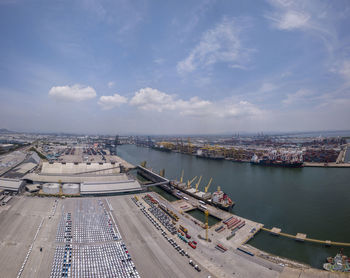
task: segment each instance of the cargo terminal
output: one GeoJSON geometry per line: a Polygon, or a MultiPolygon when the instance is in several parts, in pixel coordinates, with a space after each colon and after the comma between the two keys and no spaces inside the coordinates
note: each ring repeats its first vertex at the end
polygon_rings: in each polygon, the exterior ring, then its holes
{"type": "MultiPolygon", "coordinates": [[[[206,203],[202,203],[194,196],[181,191],[182,197],[170,202],[155,192],[151,192],[126,170],[135,167],[113,155],[113,161],[68,161],[64,160],[65,154],[60,156],[60,161],[45,161],[41,159],[28,162],[35,153],[29,151],[17,156],[12,164],[8,160],[0,181],[1,194],[3,203],[0,209],[0,268],[4,277],[33,277],[33,272],[38,277],[97,277],[323,277],[324,272],[291,262],[272,262],[259,256],[259,251],[251,248],[246,243],[263,225],[249,220],[206,203]],[[200,216],[206,211],[213,221],[209,226],[204,216],[200,216]]],[[[162,185],[166,179],[154,173],[159,179],[155,184],[162,185]]]]}

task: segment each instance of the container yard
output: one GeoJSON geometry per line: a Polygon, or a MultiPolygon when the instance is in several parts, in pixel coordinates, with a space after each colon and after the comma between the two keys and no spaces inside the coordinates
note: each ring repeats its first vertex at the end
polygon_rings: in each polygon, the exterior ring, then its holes
{"type": "Polygon", "coordinates": [[[194,156],[198,158],[202,158],[216,160],[221,160],[225,159],[235,162],[251,162],[256,165],[269,166],[291,167],[314,166],[323,166],[327,167],[326,163],[338,163],[332,167],[338,167],[350,166],[346,161],[338,161],[339,156],[346,147],[346,139],[341,137],[332,138],[324,137],[295,137],[273,136],[259,134],[256,136],[234,136],[231,138],[221,138],[211,139],[198,137],[186,138],[175,138],[169,137],[156,140],[149,139],[145,140],[136,139],[134,144],[168,152],[176,152],[194,156]]]}

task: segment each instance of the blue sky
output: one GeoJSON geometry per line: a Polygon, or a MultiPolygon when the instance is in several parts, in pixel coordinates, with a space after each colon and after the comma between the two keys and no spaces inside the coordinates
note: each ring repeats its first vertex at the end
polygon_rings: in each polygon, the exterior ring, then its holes
{"type": "Polygon", "coordinates": [[[35,131],[126,134],[131,133],[163,134],[224,133],[274,131],[335,130],[350,129],[350,1],[290,1],[284,0],[250,1],[101,1],[96,0],[64,1],[23,1],[0,0],[0,127],[22,131],[35,131]]]}

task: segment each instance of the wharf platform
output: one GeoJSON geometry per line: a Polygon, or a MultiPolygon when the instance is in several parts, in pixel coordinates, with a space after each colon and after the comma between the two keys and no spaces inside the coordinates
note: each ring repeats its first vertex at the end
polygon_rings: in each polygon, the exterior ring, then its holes
{"type": "MultiPolygon", "coordinates": [[[[258,233],[263,224],[244,218],[227,211],[223,210],[211,205],[207,204],[205,206],[211,216],[220,219],[220,221],[209,227],[209,237],[214,241],[223,245],[234,249],[241,246],[250,240],[257,233],[258,233]],[[232,230],[227,228],[223,221],[232,217],[239,219],[246,224],[244,226],[236,231],[234,236],[229,240],[226,238],[231,235],[232,230]],[[223,225],[226,228],[219,233],[214,230],[223,225]]],[[[203,238],[205,238],[205,227],[204,223],[188,214],[187,212],[195,209],[204,210],[200,208],[200,204],[199,200],[187,194],[183,193],[182,197],[186,196],[187,200],[183,198],[172,202],[169,202],[160,195],[152,191],[152,195],[177,214],[182,216],[181,219],[187,219],[182,224],[186,227],[191,227],[203,238]]]]}
{"type": "MultiPolygon", "coordinates": [[[[203,223],[186,214],[186,211],[196,208],[198,204],[198,200],[192,197],[186,195],[188,200],[182,199],[175,201],[168,201],[156,192],[150,192],[149,194],[165,205],[179,216],[179,220],[176,225],[181,225],[188,229],[190,236],[198,242],[196,250],[195,251],[177,237],[174,237],[175,242],[191,255],[191,259],[201,263],[206,269],[212,273],[212,277],[224,277],[222,278],[235,277],[284,278],[313,278],[317,277],[332,278],[344,278],[349,276],[338,273],[330,273],[323,270],[313,269],[308,266],[290,260],[267,254],[245,243],[247,242],[262,228],[263,224],[248,220],[230,213],[208,205],[209,213],[225,221],[232,216],[246,221],[246,225],[237,231],[231,239],[227,240],[227,236],[231,234],[231,229],[226,228],[220,232],[216,232],[215,229],[225,224],[221,221],[209,228],[209,242],[204,241],[205,231],[202,226],[203,223]],[[228,249],[223,253],[215,248],[218,243],[228,249]]],[[[141,198],[147,193],[141,193],[137,195],[144,206],[148,206],[141,198]]]]}
{"type": "Polygon", "coordinates": [[[304,167],[316,167],[333,168],[350,168],[350,163],[336,163],[334,162],[330,163],[326,163],[310,162],[304,162],[304,167]]]}
{"type": "Polygon", "coordinates": [[[277,234],[275,229],[278,229],[276,228],[270,229],[263,227],[261,227],[261,230],[269,232],[272,234],[286,237],[297,240],[301,241],[305,241],[322,244],[329,246],[333,245],[336,246],[341,246],[350,247],[350,243],[338,242],[327,240],[320,240],[316,239],[308,238],[306,234],[304,234],[298,233],[297,235],[293,235],[286,233],[282,233],[278,228],[279,232],[277,234]]]}

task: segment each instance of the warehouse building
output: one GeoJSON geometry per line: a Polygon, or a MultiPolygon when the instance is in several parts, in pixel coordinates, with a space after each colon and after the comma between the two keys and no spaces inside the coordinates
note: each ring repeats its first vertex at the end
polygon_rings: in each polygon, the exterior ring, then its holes
{"type": "Polygon", "coordinates": [[[0,189],[7,191],[18,192],[22,190],[24,186],[25,182],[23,180],[17,179],[0,178],[0,189]]]}
{"type": "Polygon", "coordinates": [[[111,175],[120,173],[120,164],[118,163],[79,163],[62,163],[44,162],[42,166],[41,174],[55,174],[66,175],[75,174],[77,175],[82,174],[105,175],[111,175]]]}
{"type": "Polygon", "coordinates": [[[81,189],[80,187],[81,195],[94,195],[103,194],[101,195],[114,194],[127,193],[136,192],[141,190],[141,187],[139,183],[135,180],[124,180],[126,181],[114,182],[85,182],[81,184],[81,189]]]}

